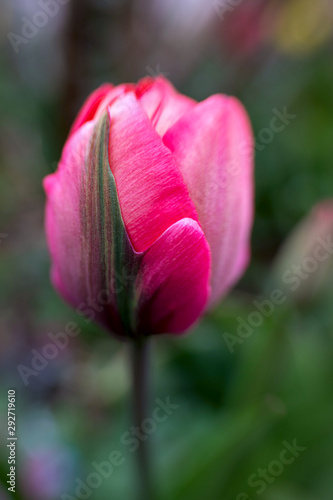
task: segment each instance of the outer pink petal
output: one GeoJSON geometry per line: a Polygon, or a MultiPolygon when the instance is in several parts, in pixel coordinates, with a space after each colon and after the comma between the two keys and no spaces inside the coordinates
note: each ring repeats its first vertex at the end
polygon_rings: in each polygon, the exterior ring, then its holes
{"type": "Polygon", "coordinates": [[[143,261],[143,274],[142,283],[143,297],[141,301],[139,310],[143,332],[149,332],[151,328],[153,333],[181,333],[188,329],[201,315],[207,302],[210,291],[209,283],[210,275],[210,249],[199,224],[191,219],[183,219],[165,231],[161,237],[148,249],[143,261]]]}
{"type": "Polygon", "coordinates": [[[94,91],[90,95],[85,102],[79,112],[72,126],[70,131],[70,135],[76,132],[77,129],[81,127],[84,123],[93,119],[98,108],[100,104],[107,94],[114,89],[113,84],[105,83],[94,91]]]}
{"type": "Polygon", "coordinates": [[[195,106],[196,102],[193,100],[177,92],[168,80],[160,76],[156,80],[148,77],[140,81],[136,88],[136,94],[160,137],[189,110],[195,106]]]}
{"type": "Polygon", "coordinates": [[[246,112],[237,99],[216,95],[199,104],[182,118],[166,133],[163,140],[173,154],[181,170],[192,199],[196,206],[199,220],[211,249],[212,257],[212,293],[211,302],[216,302],[231,287],[244,271],[249,259],[249,242],[253,216],[253,136],[246,112]]]}
{"type": "Polygon", "coordinates": [[[109,109],[111,124],[109,148],[109,158],[111,169],[115,178],[123,219],[134,249],[138,252],[145,250],[169,227],[182,218],[191,218],[197,221],[197,214],[180,171],[172,155],[152,126],[147,116],[132,92],[119,97],[109,109]]]}
{"type": "MultiPolygon", "coordinates": [[[[119,317],[112,303],[108,304],[100,317],[97,309],[89,304],[89,300],[96,301],[101,288],[103,270],[100,261],[98,248],[92,248],[87,252],[87,243],[84,239],[82,224],[82,208],[84,192],[82,188],[82,181],[84,174],[86,156],[87,156],[95,122],[91,121],[82,126],[66,143],[57,172],[48,176],[44,180],[44,186],[47,196],[45,225],[48,244],[52,262],[51,279],[55,288],[64,299],[75,308],[80,307],[81,312],[89,310],[89,316],[94,316],[102,323],[107,324],[108,328],[116,332],[119,328],[119,317]]],[[[96,240],[98,236],[98,231],[96,227],[96,240]]]]}
{"type": "Polygon", "coordinates": [[[52,281],[59,292],[74,306],[86,295],[81,281],[82,275],[81,265],[83,256],[81,252],[82,243],[81,238],[80,200],[81,194],[81,180],[84,163],[94,124],[90,122],[81,127],[76,134],[70,137],[64,148],[57,172],[46,177],[43,182],[47,197],[46,208],[46,218],[45,222],[47,239],[52,261],[52,281]]]}

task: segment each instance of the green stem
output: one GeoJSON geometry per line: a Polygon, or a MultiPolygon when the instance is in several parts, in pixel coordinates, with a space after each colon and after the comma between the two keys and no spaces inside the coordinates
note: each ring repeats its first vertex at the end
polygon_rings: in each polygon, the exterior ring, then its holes
{"type": "Polygon", "coordinates": [[[150,462],[149,443],[149,436],[144,434],[142,427],[143,420],[148,417],[149,399],[149,347],[147,339],[141,339],[132,343],[132,352],[133,398],[133,405],[134,427],[138,429],[143,438],[139,440],[139,446],[135,453],[136,457],[139,486],[139,490],[138,499],[143,500],[154,500],[152,489],[152,482],[150,462]]]}

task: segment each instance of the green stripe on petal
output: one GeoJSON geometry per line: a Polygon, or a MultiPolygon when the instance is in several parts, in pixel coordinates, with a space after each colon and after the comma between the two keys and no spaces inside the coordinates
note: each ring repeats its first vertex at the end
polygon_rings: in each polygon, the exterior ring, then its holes
{"type": "Polygon", "coordinates": [[[139,272],[144,254],[139,254],[134,251],[127,233],[122,217],[115,180],[109,164],[108,149],[110,129],[110,119],[106,111],[95,126],[86,161],[81,187],[81,221],[83,237],[84,259],[88,267],[83,274],[88,278],[86,285],[90,298],[102,291],[108,291],[112,296],[122,324],[125,334],[133,336],[137,331],[137,307],[139,296],[139,272]]]}

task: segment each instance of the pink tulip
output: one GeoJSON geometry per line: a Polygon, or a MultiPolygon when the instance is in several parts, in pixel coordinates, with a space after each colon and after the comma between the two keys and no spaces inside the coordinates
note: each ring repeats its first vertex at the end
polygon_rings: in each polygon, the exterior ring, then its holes
{"type": "Polygon", "coordinates": [[[47,177],[43,183],[47,194],[46,223],[47,238],[52,260],[52,282],[62,297],[90,320],[95,319],[117,335],[126,336],[184,332],[197,320],[207,307],[220,299],[243,273],[249,258],[249,239],[253,214],[253,189],[252,132],[246,112],[237,99],[217,94],[199,103],[178,93],[166,79],[160,77],[156,79],[146,78],[136,85],[127,84],[114,87],[106,83],[90,96],[76,118],[63,151],[57,172],[47,177]]]}

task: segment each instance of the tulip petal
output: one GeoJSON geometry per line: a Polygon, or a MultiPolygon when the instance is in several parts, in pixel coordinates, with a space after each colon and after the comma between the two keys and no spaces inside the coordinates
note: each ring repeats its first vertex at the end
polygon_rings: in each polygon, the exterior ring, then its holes
{"type": "Polygon", "coordinates": [[[85,123],[93,119],[98,108],[105,97],[112,89],[116,90],[113,85],[106,83],[98,88],[91,94],[83,105],[78,114],[72,126],[70,132],[70,136],[74,133],[85,123]]]}
{"type": "Polygon", "coordinates": [[[181,171],[191,197],[195,203],[200,223],[211,249],[212,257],[212,292],[211,303],[216,302],[234,284],[246,267],[249,257],[249,239],[253,216],[253,136],[246,112],[237,99],[216,95],[200,103],[184,115],[163,137],[163,142],[171,150],[181,171]]]}
{"type": "Polygon", "coordinates": [[[107,93],[100,103],[97,110],[94,118],[96,119],[96,120],[100,118],[109,106],[111,106],[114,101],[121,95],[127,92],[133,91],[135,89],[135,85],[133,84],[122,84],[124,85],[119,85],[114,88],[107,93]]]}
{"type": "Polygon", "coordinates": [[[141,282],[142,294],[139,302],[140,320],[140,327],[144,332],[153,333],[181,333],[188,329],[201,315],[206,305],[210,292],[210,250],[203,232],[198,223],[190,219],[182,219],[166,230],[163,234],[146,252],[143,259],[141,271],[141,282]]]}
{"type": "Polygon", "coordinates": [[[136,88],[136,94],[158,134],[162,137],[169,128],[175,123],[190,109],[196,105],[195,101],[177,92],[173,86],[164,77],[160,76],[155,79],[148,77],[140,81],[136,88]]]}
{"type": "Polygon", "coordinates": [[[94,307],[94,318],[120,336],[146,335],[152,333],[178,333],[189,327],[198,317],[205,306],[209,292],[210,251],[203,233],[197,222],[190,219],[181,220],[170,227],[144,253],[137,253],[132,246],[122,218],[115,180],[108,161],[108,143],[110,135],[110,126],[108,113],[95,123],[86,123],[68,143],[65,149],[58,172],[46,178],[44,185],[48,196],[46,226],[53,264],[52,277],[54,285],[64,298],[82,313],[89,307],[94,307]],[[108,301],[101,306],[101,298],[106,296],[108,301]]]}
{"type": "Polygon", "coordinates": [[[110,130],[108,112],[97,122],[85,123],[67,143],[57,173],[45,179],[44,185],[48,196],[46,216],[46,229],[53,263],[52,280],[55,287],[68,303],[83,312],[93,306],[94,318],[119,335],[129,334],[135,330],[135,303],[133,283],[137,277],[142,257],[133,250],[122,220],[115,183],[108,160],[108,146],[110,130]],[[95,303],[99,297],[104,301],[106,296],[108,300],[104,307],[95,303]]]}
{"type": "Polygon", "coordinates": [[[43,182],[47,197],[45,226],[49,249],[51,254],[52,268],[51,274],[53,283],[62,296],[75,307],[80,301],[86,298],[82,281],[83,275],[81,267],[84,257],[82,253],[81,224],[80,217],[81,171],[89,144],[93,126],[91,121],[80,128],[77,133],[71,136],[68,140],[63,151],[62,157],[59,163],[57,172],[46,177],[43,182]]]}
{"type": "Polygon", "coordinates": [[[111,128],[109,148],[109,159],[112,172],[115,178],[124,222],[131,241],[135,250],[140,253],[150,246],[169,227],[182,218],[191,218],[197,221],[197,214],[181,173],[172,155],[152,126],[146,114],[133,93],[129,92],[121,96],[109,109],[111,128]]]}

